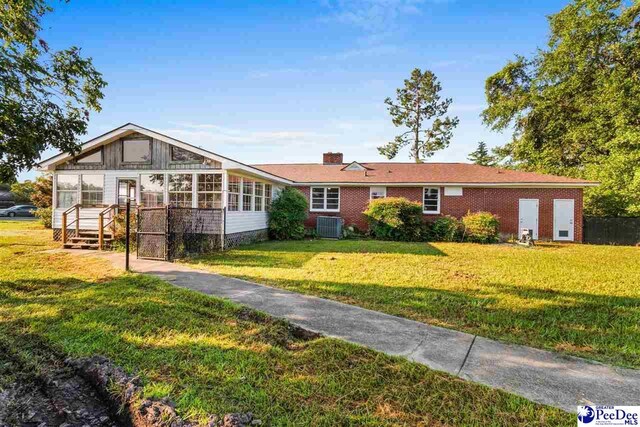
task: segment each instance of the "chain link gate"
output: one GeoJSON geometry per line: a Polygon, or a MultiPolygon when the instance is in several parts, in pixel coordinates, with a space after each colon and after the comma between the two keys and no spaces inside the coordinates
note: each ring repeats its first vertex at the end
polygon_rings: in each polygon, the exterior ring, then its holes
{"type": "Polygon", "coordinates": [[[142,207],[138,208],[137,229],[137,237],[136,241],[138,258],[158,260],[168,260],[168,207],[154,207],[146,208],[142,207]]]}
{"type": "Polygon", "coordinates": [[[224,209],[213,209],[173,207],[147,208],[142,207],[138,209],[137,236],[137,254],[138,258],[170,261],[177,258],[221,250],[223,246],[224,236],[224,209]]]}

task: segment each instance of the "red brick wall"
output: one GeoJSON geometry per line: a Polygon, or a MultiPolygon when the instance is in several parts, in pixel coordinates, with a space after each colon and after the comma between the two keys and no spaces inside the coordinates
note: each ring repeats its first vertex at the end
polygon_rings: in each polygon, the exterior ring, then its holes
{"type": "MultiPolygon", "coordinates": [[[[463,188],[463,196],[444,196],[444,189],[440,188],[441,200],[441,214],[462,217],[469,211],[488,211],[500,217],[501,233],[518,234],[519,222],[519,199],[539,199],[539,239],[553,239],[553,199],[575,199],[574,226],[574,237],[577,242],[582,241],[583,189],[564,188],[463,188]]],[[[314,228],[317,215],[343,217],[347,226],[352,224],[362,229],[367,229],[367,221],[362,213],[366,208],[369,201],[369,187],[341,187],[340,213],[320,213],[310,212],[306,225],[314,228]]],[[[387,187],[387,197],[402,197],[422,203],[422,187],[387,187]]],[[[309,200],[309,187],[298,187],[309,200]]],[[[425,215],[425,220],[434,220],[439,215],[425,215]]]]}

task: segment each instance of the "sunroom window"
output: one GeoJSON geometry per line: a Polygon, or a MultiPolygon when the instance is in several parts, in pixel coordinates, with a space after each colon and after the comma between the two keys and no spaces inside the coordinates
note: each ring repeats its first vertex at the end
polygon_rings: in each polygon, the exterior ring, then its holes
{"type": "Polygon", "coordinates": [[[197,185],[198,208],[213,208],[220,209],[222,206],[222,174],[198,174],[197,185]]]}
{"type": "Polygon", "coordinates": [[[191,174],[169,174],[169,204],[176,207],[192,207],[192,191],[193,187],[192,176],[191,174]]]}
{"type": "Polygon", "coordinates": [[[151,174],[147,175],[141,175],[140,182],[140,195],[142,204],[146,207],[155,207],[162,206],[164,202],[164,174],[151,174]]]}
{"type": "Polygon", "coordinates": [[[264,201],[265,205],[265,210],[266,210],[270,209],[271,205],[272,195],[272,185],[270,184],[265,184],[264,189],[265,197],[264,201]]]}
{"type": "Polygon", "coordinates": [[[91,206],[99,206],[103,204],[104,179],[104,175],[82,175],[81,179],[82,183],[82,205],[86,207],[91,206]]]}
{"type": "Polygon", "coordinates": [[[259,182],[256,182],[254,188],[254,210],[257,211],[263,211],[264,193],[264,184],[259,182]]]}
{"type": "Polygon", "coordinates": [[[243,180],[243,184],[242,211],[253,211],[253,202],[254,182],[245,178],[243,180]]]}
{"type": "Polygon", "coordinates": [[[227,191],[228,189],[228,198],[227,211],[238,211],[239,209],[240,190],[241,184],[241,178],[237,176],[229,175],[228,178],[227,191]]]}
{"type": "Polygon", "coordinates": [[[79,179],[79,175],[67,175],[59,174],[56,178],[57,185],[56,189],[57,201],[57,208],[69,208],[77,203],[79,179]]]}

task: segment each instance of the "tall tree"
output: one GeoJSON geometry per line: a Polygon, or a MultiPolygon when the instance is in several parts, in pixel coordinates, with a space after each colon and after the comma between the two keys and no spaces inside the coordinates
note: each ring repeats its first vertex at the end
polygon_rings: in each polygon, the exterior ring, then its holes
{"type": "Polygon", "coordinates": [[[52,205],[53,179],[51,174],[44,174],[37,177],[34,186],[34,191],[31,195],[31,201],[34,205],[40,209],[46,208],[50,208],[52,205]]]}
{"type": "Polygon", "coordinates": [[[385,99],[394,126],[408,129],[403,133],[396,136],[394,140],[378,148],[378,151],[389,159],[395,158],[399,151],[406,146],[410,146],[410,156],[418,163],[432,156],[436,151],[446,148],[449,144],[454,129],[459,123],[458,118],[445,116],[452,101],[448,98],[443,100],[440,95],[442,88],[435,74],[428,70],[423,72],[417,68],[412,71],[410,79],[404,79],[404,87],[398,89],[395,102],[390,98],[385,99]]]}
{"type": "Polygon", "coordinates": [[[491,166],[495,165],[495,161],[494,156],[490,155],[485,142],[480,140],[478,143],[477,149],[469,154],[468,159],[474,163],[478,165],[487,166],[491,166]]]}
{"type": "Polygon", "coordinates": [[[640,2],[619,0],[573,0],[570,4],[549,18],[550,34],[547,45],[530,58],[518,56],[486,81],[486,97],[489,105],[483,112],[483,120],[494,130],[514,129],[512,141],[495,151],[510,165],[527,170],[567,175],[600,181],[601,185],[585,192],[585,212],[595,215],[640,215],[640,2]]]}
{"type": "Polygon", "coordinates": [[[43,0],[2,1],[0,8],[0,115],[0,180],[14,177],[16,172],[34,167],[42,152],[51,147],[67,152],[77,152],[79,145],[78,136],[86,133],[90,111],[100,111],[100,101],[103,97],[102,89],[107,85],[100,73],[96,71],[90,58],[83,58],[78,47],[72,47],[57,51],[50,49],[46,41],[39,37],[41,17],[52,10],[43,0]]]}
{"type": "Polygon", "coordinates": [[[11,185],[11,192],[13,195],[16,203],[31,203],[31,197],[35,190],[35,183],[29,180],[27,180],[21,183],[17,182],[11,185]]]}

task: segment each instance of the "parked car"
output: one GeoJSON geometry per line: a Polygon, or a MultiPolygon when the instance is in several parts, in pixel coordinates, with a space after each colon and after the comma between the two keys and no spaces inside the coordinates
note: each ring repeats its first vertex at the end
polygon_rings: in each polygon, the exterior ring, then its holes
{"type": "Polygon", "coordinates": [[[10,208],[0,210],[0,217],[35,217],[34,213],[37,208],[32,205],[17,205],[10,208]]]}

